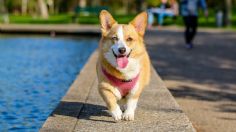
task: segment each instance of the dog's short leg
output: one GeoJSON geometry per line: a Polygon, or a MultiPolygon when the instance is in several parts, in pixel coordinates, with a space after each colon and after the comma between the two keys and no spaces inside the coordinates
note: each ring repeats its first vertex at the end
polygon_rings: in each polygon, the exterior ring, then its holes
{"type": "Polygon", "coordinates": [[[134,116],[135,110],[137,106],[138,99],[130,98],[128,99],[127,100],[127,108],[123,114],[122,117],[122,119],[127,120],[127,121],[134,120],[134,116]]]}
{"type": "Polygon", "coordinates": [[[142,90],[142,87],[140,87],[140,83],[138,82],[136,85],[130,92],[126,97],[126,109],[123,114],[122,117],[123,120],[128,120],[126,121],[133,120],[134,120],[134,115],[137,105],[138,100],[142,90]]]}
{"type": "Polygon", "coordinates": [[[112,116],[115,120],[121,120],[122,114],[122,112],[118,104],[117,103],[117,98],[114,93],[114,88],[112,86],[105,84],[101,85],[100,86],[99,91],[103,99],[107,105],[108,109],[112,116]]]}
{"type": "Polygon", "coordinates": [[[120,105],[116,105],[115,109],[110,111],[110,112],[112,116],[116,121],[121,120],[122,116],[122,112],[119,106],[120,105]]]}

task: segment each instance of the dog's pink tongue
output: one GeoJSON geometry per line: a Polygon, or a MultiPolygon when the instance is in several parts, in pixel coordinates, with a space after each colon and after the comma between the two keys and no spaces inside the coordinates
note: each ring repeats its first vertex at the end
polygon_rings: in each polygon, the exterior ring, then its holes
{"type": "Polygon", "coordinates": [[[117,63],[119,68],[125,68],[127,66],[128,62],[128,58],[125,56],[126,57],[122,57],[116,58],[117,63]]]}

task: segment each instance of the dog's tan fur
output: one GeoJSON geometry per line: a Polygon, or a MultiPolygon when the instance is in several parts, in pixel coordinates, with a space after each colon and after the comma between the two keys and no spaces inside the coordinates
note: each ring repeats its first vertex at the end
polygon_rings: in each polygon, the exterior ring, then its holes
{"type": "Polygon", "coordinates": [[[118,103],[122,102],[125,104],[130,103],[136,105],[131,101],[137,101],[141,93],[145,86],[149,83],[150,77],[150,61],[145,46],[143,42],[143,38],[145,31],[147,20],[147,13],[145,12],[141,13],[133,20],[128,24],[118,24],[113,18],[108,11],[103,10],[100,14],[101,27],[102,35],[99,46],[99,56],[97,64],[97,74],[99,82],[99,87],[98,85],[99,92],[106,104],[108,108],[115,120],[120,120],[121,118],[125,120],[133,120],[134,116],[132,111],[133,109],[129,110],[132,112],[126,112],[126,110],[120,118],[118,103]],[[102,71],[102,67],[109,73],[114,76],[121,79],[127,79],[125,74],[115,67],[104,57],[104,53],[108,52],[110,48],[114,43],[112,37],[117,34],[118,27],[122,27],[123,31],[124,38],[128,47],[132,49],[132,53],[131,53],[129,58],[133,58],[134,59],[139,60],[140,68],[137,90],[133,93],[129,93],[124,97],[120,97],[117,88],[110,84],[108,79],[104,75],[102,71]],[[132,41],[126,40],[132,36],[132,41]],[[112,112],[117,110],[119,112],[112,112]]]}

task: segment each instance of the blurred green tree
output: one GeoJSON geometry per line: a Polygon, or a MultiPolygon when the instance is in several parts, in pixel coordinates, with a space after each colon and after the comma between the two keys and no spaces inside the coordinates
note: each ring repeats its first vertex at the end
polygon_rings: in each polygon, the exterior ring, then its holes
{"type": "Polygon", "coordinates": [[[159,0],[146,0],[147,5],[150,7],[156,7],[162,2],[159,0]]]}
{"type": "Polygon", "coordinates": [[[47,6],[45,2],[45,0],[36,0],[38,1],[38,5],[41,17],[45,19],[48,19],[49,14],[48,16],[48,10],[47,6]]]}

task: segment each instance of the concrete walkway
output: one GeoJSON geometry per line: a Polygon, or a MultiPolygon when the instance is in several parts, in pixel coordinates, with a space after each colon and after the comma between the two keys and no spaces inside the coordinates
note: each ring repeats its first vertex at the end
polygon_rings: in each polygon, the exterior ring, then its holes
{"type": "Polygon", "coordinates": [[[97,85],[97,81],[95,73],[95,65],[97,57],[96,51],[91,57],[78,77],[72,85],[67,93],[58,106],[52,114],[47,120],[40,131],[42,132],[55,131],[62,131],[66,132],[75,131],[81,131],[102,132],[107,131],[112,132],[116,131],[120,132],[137,131],[155,131],[162,132],[173,131],[182,132],[184,131],[189,132],[193,132],[195,131],[191,123],[187,117],[183,112],[163,83],[159,76],[156,73],[154,69],[152,69],[152,77],[151,82],[147,89],[145,89],[140,99],[136,113],[135,121],[126,122],[126,121],[114,122],[113,118],[107,113],[104,103],[101,98],[98,94],[97,85]]]}
{"type": "Polygon", "coordinates": [[[195,49],[189,51],[184,48],[183,30],[178,31],[169,30],[157,32],[152,31],[146,34],[146,41],[153,65],[163,79],[165,84],[171,92],[184,111],[193,123],[196,128],[201,132],[235,132],[236,116],[236,39],[236,33],[231,32],[215,32],[218,30],[201,30],[195,40],[195,49]]]}

